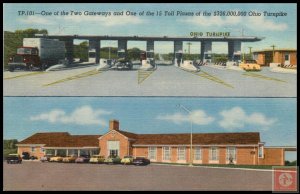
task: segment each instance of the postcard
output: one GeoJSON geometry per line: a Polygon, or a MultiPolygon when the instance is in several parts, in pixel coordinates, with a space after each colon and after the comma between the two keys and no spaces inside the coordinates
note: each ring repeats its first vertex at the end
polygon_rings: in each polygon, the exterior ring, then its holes
{"type": "Polygon", "coordinates": [[[250,4],[228,3],[219,4],[203,3],[169,4],[152,3],[136,4],[132,3],[112,4],[108,3],[74,4],[38,3],[5,3],[3,7],[3,46],[4,50],[3,69],[4,116],[3,137],[3,190],[42,190],[46,191],[75,190],[91,191],[119,190],[198,190],[236,191],[259,190],[281,192],[298,191],[297,138],[297,3],[250,4]]]}

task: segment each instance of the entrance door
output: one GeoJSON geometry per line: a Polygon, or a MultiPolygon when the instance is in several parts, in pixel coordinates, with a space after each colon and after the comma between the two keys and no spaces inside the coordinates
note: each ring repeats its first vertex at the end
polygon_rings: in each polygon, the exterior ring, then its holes
{"type": "Polygon", "coordinates": [[[107,142],[108,144],[108,154],[109,156],[113,156],[114,157],[119,156],[120,152],[119,151],[120,148],[119,141],[109,141],[107,142]]]}
{"type": "Polygon", "coordinates": [[[289,53],[285,53],[284,56],[284,65],[290,65],[290,58],[289,53]]]}

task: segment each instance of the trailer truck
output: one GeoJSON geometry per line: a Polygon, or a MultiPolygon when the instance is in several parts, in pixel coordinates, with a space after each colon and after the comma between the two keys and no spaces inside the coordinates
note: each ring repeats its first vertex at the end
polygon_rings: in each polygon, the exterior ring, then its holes
{"type": "Polygon", "coordinates": [[[33,70],[44,70],[51,66],[56,64],[63,63],[65,58],[65,42],[54,39],[38,38],[23,38],[23,46],[18,48],[16,54],[10,57],[8,65],[9,71],[13,71],[16,69],[23,69],[32,71],[33,70]]]}

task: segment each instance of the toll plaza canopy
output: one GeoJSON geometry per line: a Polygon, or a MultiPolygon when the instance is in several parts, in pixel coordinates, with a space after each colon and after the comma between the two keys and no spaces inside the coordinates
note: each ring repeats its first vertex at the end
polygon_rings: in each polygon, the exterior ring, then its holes
{"type": "Polygon", "coordinates": [[[182,58],[181,54],[183,49],[183,41],[197,42],[201,42],[200,51],[200,60],[207,62],[211,62],[212,42],[228,42],[228,59],[233,61],[234,60],[240,60],[241,54],[241,42],[252,42],[261,41],[264,37],[248,36],[199,36],[182,37],[158,36],[120,36],[98,35],[100,36],[92,35],[52,35],[36,34],[35,37],[38,38],[45,38],[58,39],[65,42],[66,53],[66,57],[68,61],[73,62],[73,43],[74,39],[83,40],[89,40],[89,50],[94,52],[95,63],[99,63],[100,55],[100,44],[101,40],[114,40],[118,41],[118,52],[122,52],[126,53],[127,49],[127,41],[146,41],[146,52],[154,52],[154,41],[174,41],[174,61],[178,61],[182,58]]]}

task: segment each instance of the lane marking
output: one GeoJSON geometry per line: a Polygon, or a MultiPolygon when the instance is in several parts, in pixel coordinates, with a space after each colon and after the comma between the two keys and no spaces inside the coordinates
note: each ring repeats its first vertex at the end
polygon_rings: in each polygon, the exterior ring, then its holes
{"type": "Polygon", "coordinates": [[[281,80],[276,78],[270,77],[265,76],[260,74],[254,73],[246,72],[242,74],[242,75],[251,77],[263,79],[268,80],[282,82],[287,83],[287,81],[281,80]]]}
{"type": "Polygon", "coordinates": [[[196,73],[194,72],[190,72],[198,76],[202,77],[206,79],[208,79],[212,81],[223,85],[231,88],[235,88],[233,86],[229,84],[215,76],[208,73],[202,70],[199,70],[201,71],[196,73]]]}
{"type": "Polygon", "coordinates": [[[151,70],[147,71],[143,70],[138,70],[138,84],[140,84],[150,76],[155,70],[151,70]]]}
{"type": "Polygon", "coordinates": [[[58,81],[53,82],[43,85],[44,86],[49,86],[57,84],[64,82],[73,80],[82,78],[95,75],[103,72],[104,71],[91,70],[90,71],[84,72],[79,74],[64,78],[65,79],[56,80],[58,81]]]}
{"type": "Polygon", "coordinates": [[[24,74],[10,77],[3,78],[5,79],[3,80],[12,79],[24,77],[36,75],[47,73],[50,73],[48,72],[32,72],[30,73],[24,74]]]}

